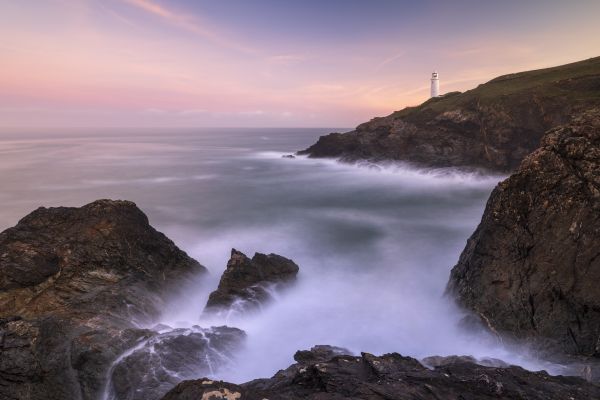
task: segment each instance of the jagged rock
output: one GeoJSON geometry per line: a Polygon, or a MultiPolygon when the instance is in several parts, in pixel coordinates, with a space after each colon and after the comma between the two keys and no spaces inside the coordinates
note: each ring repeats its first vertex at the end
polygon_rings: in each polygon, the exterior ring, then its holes
{"type": "Polygon", "coordinates": [[[348,355],[353,353],[347,349],[335,346],[325,345],[317,345],[308,350],[301,350],[296,352],[294,356],[294,360],[299,363],[303,364],[307,364],[320,362],[324,362],[329,360],[335,356],[340,355],[348,355]]]}
{"type": "Polygon", "coordinates": [[[352,162],[360,160],[381,161],[404,161],[428,167],[470,167],[501,171],[514,170],[525,156],[537,148],[542,137],[547,130],[567,122],[573,114],[600,104],[600,57],[557,67],[501,76],[464,93],[453,92],[438,98],[433,98],[416,107],[409,107],[385,117],[376,118],[347,133],[333,133],[320,137],[317,143],[298,153],[314,157],[331,157],[352,162]]]}
{"type": "Polygon", "coordinates": [[[518,170],[495,188],[488,202],[481,223],[468,241],[457,265],[452,270],[448,290],[455,295],[460,303],[478,315],[490,329],[504,336],[528,339],[543,349],[554,350],[558,347],[563,353],[596,356],[600,355],[600,195],[600,109],[593,109],[574,118],[571,123],[551,130],[544,138],[540,148],[525,159],[518,170]]]}
{"type": "Polygon", "coordinates": [[[99,200],[80,208],[40,208],[24,218],[14,227],[0,233],[0,398],[26,400],[49,399],[97,399],[104,388],[108,369],[114,359],[125,350],[156,334],[144,329],[137,329],[135,322],[151,322],[159,313],[167,297],[176,285],[203,274],[206,269],[176,247],[174,243],[151,227],[146,216],[132,202],[124,201],[99,200]]]}
{"type": "Polygon", "coordinates": [[[427,357],[421,360],[421,363],[426,366],[433,368],[442,366],[455,364],[462,363],[471,363],[480,365],[484,366],[493,367],[505,368],[510,366],[509,364],[499,359],[486,357],[479,359],[472,356],[459,356],[454,355],[450,356],[433,356],[427,357]]]}
{"type": "Polygon", "coordinates": [[[223,366],[229,363],[245,338],[245,333],[239,329],[226,327],[217,327],[205,329],[196,326],[189,329],[178,329],[152,337],[136,350],[119,360],[112,370],[112,385],[109,398],[120,400],[150,400],[159,399],[179,382],[186,379],[193,379],[203,375],[213,375],[223,366]]]}
{"type": "Polygon", "coordinates": [[[203,379],[182,382],[168,393],[162,400],[194,400],[198,399],[283,400],[308,399],[321,400],[349,398],[374,400],[378,399],[419,400],[426,399],[449,400],[462,399],[466,400],[499,399],[561,400],[566,399],[579,400],[600,398],[600,388],[579,378],[558,376],[553,377],[544,372],[530,372],[515,366],[504,368],[487,367],[468,362],[455,362],[431,369],[424,367],[417,360],[394,353],[378,357],[365,353],[360,356],[338,355],[326,361],[295,364],[268,379],[259,379],[239,385],[203,379]]]}
{"type": "Polygon", "coordinates": [[[296,279],[299,268],[293,261],[275,254],[268,255],[257,253],[251,259],[239,251],[232,249],[231,256],[226,269],[221,277],[217,290],[213,291],[210,295],[204,311],[208,313],[233,312],[243,313],[258,308],[273,297],[270,292],[286,286],[296,279]]]}

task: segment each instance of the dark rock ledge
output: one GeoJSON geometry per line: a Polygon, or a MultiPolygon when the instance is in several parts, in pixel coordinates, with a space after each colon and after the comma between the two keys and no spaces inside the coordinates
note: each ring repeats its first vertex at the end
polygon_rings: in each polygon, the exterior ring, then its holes
{"type": "Polygon", "coordinates": [[[206,378],[182,382],[169,392],[162,400],[211,400],[215,399],[240,400],[294,400],[298,399],[335,400],[346,398],[375,400],[379,399],[416,400],[432,399],[441,400],[521,399],[538,400],[584,400],[600,398],[600,387],[575,377],[550,376],[544,372],[530,372],[515,366],[500,368],[481,366],[460,358],[451,358],[431,369],[425,367],[415,359],[394,353],[379,356],[363,353],[359,356],[339,355],[337,351],[327,352],[325,345],[320,348],[299,352],[295,356],[297,363],[267,379],[259,379],[238,385],[206,378]]]}

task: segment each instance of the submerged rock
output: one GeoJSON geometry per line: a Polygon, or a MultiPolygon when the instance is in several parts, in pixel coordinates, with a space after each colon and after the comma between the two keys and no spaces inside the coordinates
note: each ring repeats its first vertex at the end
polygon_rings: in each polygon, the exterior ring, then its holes
{"type": "Polygon", "coordinates": [[[221,277],[217,290],[213,291],[210,295],[205,308],[204,313],[242,313],[260,308],[264,304],[272,299],[272,292],[287,286],[296,279],[299,268],[293,261],[275,254],[268,255],[257,253],[251,259],[239,251],[232,249],[231,256],[226,269],[221,277]]]}
{"type": "Polygon", "coordinates": [[[40,208],[24,218],[14,227],[0,233],[0,399],[97,399],[104,389],[108,368],[119,354],[155,334],[151,331],[137,328],[137,323],[148,323],[158,316],[167,298],[176,286],[202,275],[206,270],[161,233],[150,226],[147,217],[131,201],[98,200],[80,208],[40,208]]]}
{"type": "Polygon", "coordinates": [[[151,337],[140,346],[117,362],[112,371],[112,378],[109,399],[122,400],[147,400],[160,399],[164,394],[178,383],[186,379],[193,379],[203,375],[213,375],[222,367],[230,362],[245,337],[244,332],[238,329],[223,326],[206,329],[195,327],[188,329],[178,329],[151,337]]]}
{"type": "Polygon", "coordinates": [[[186,400],[209,399],[245,400],[280,399],[292,400],[299,399],[330,400],[346,398],[375,400],[379,399],[418,400],[427,399],[450,400],[502,399],[561,400],[565,399],[584,400],[600,397],[600,387],[574,377],[551,376],[544,372],[530,372],[515,366],[504,368],[485,367],[467,361],[449,363],[431,370],[420,364],[417,360],[394,353],[377,357],[365,352],[360,356],[338,355],[326,360],[295,364],[279,372],[269,379],[258,379],[239,385],[211,380],[206,378],[180,383],[165,396],[162,400],[186,400]]]}
{"type": "Polygon", "coordinates": [[[552,130],[544,137],[540,148],[526,158],[515,173],[496,187],[490,197],[480,225],[472,235],[451,274],[449,289],[462,305],[476,313],[489,328],[506,337],[524,338],[547,350],[556,350],[575,355],[600,356],[600,212],[600,109],[595,109],[575,117],[571,123],[552,130]]]}
{"type": "Polygon", "coordinates": [[[330,157],[352,162],[364,160],[375,161],[404,161],[427,167],[459,167],[480,168],[505,172],[515,169],[524,157],[537,148],[542,137],[547,130],[568,122],[572,114],[600,105],[600,57],[562,66],[501,76],[464,93],[453,92],[441,97],[433,98],[416,107],[409,107],[385,117],[375,118],[346,133],[333,133],[323,136],[312,146],[297,153],[317,158],[330,157]]]}

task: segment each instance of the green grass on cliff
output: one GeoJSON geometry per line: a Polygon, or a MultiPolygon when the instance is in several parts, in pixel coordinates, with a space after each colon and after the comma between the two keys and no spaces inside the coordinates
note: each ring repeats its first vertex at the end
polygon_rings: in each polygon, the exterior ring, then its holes
{"type": "Polygon", "coordinates": [[[574,101],[600,101],[600,56],[586,60],[555,67],[516,73],[500,76],[471,90],[461,93],[453,92],[439,98],[430,99],[418,106],[405,108],[392,114],[392,118],[406,117],[422,111],[430,110],[437,113],[462,107],[474,101],[485,103],[491,103],[506,96],[517,96],[521,94],[529,94],[533,92],[549,97],[559,96],[574,101]]]}

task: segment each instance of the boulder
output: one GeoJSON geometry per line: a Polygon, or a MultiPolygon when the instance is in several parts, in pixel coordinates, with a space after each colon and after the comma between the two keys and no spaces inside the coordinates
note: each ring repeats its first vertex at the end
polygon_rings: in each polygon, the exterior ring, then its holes
{"type": "Polygon", "coordinates": [[[478,365],[468,361],[451,363],[429,369],[420,364],[417,360],[394,353],[378,356],[362,352],[361,356],[337,355],[327,360],[295,364],[267,379],[259,379],[239,385],[202,378],[194,381],[184,381],[165,395],[162,400],[186,400],[207,399],[248,400],[277,399],[294,400],[298,399],[333,400],[346,398],[375,400],[379,399],[418,400],[426,399],[449,400],[513,399],[552,400],[566,399],[579,400],[599,398],[600,388],[579,378],[558,376],[554,377],[544,372],[531,372],[518,367],[495,368],[478,365]]]}
{"type": "Polygon", "coordinates": [[[158,317],[165,302],[177,286],[204,274],[206,269],[175,246],[173,242],[150,226],[147,217],[130,201],[98,200],[80,208],[40,208],[25,217],[15,226],[0,233],[0,398],[26,400],[49,399],[96,399],[103,393],[109,368],[118,355],[153,336],[154,332],[138,327],[158,317]]]}
{"type": "Polygon", "coordinates": [[[480,224],[469,239],[457,265],[452,269],[448,290],[462,305],[476,314],[489,329],[504,337],[526,339],[545,351],[599,357],[600,351],[600,240],[600,109],[596,108],[574,117],[570,123],[550,130],[544,138],[539,149],[526,158],[516,172],[496,187],[490,197],[480,224]]]}
{"type": "Polygon", "coordinates": [[[258,309],[272,298],[272,293],[286,287],[296,279],[299,268],[293,261],[275,254],[268,255],[257,253],[251,259],[239,251],[232,249],[230,259],[227,264],[226,269],[222,275],[217,289],[210,294],[204,313],[242,313],[258,309]]]}

